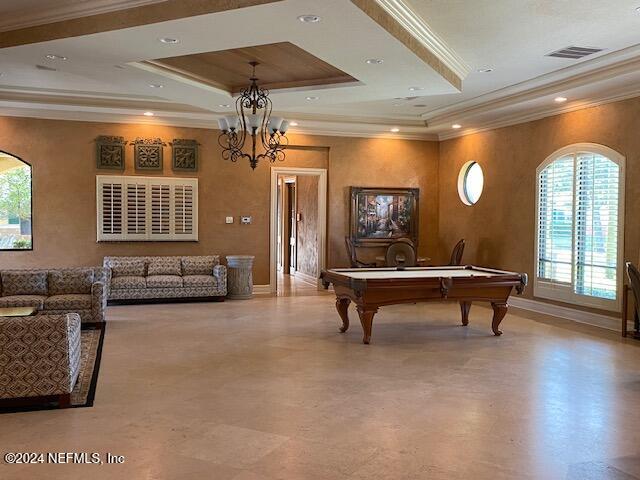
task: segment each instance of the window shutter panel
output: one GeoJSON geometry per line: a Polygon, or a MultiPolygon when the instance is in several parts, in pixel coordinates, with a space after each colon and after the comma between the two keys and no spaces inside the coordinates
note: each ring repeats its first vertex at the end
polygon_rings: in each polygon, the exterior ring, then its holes
{"type": "Polygon", "coordinates": [[[610,299],[616,299],[617,281],[619,182],[619,166],[604,156],[592,153],[578,153],[576,160],[576,193],[575,278],[575,293],[610,299]]]}
{"type": "Polygon", "coordinates": [[[121,180],[111,181],[102,181],[98,178],[97,187],[98,233],[98,240],[120,239],[123,233],[123,219],[124,215],[123,200],[124,185],[121,180]]]}
{"type": "Polygon", "coordinates": [[[538,277],[550,280],[570,284],[572,274],[573,212],[573,187],[574,165],[573,156],[566,156],[557,160],[545,168],[540,174],[539,179],[538,206],[539,224],[538,247],[538,277]]]}
{"type": "Polygon", "coordinates": [[[171,197],[170,193],[171,189],[171,185],[160,183],[151,183],[151,235],[157,238],[170,235],[171,231],[170,218],[171,220],[171,197]]]}
{"type": "Polygon", "coordinates": [[[147,233],[147,202],[146,198],[147,186],[144,182],[126,182],[126,239],[145,238],[147,233]]]}
{"type": "Polygon", "coordinates": [[[174,191],[174,199],[175,211],[174,215],[175,227],[175,235],[192,235],[194,232],[194,220],[193,216],[194,212],[194,196],[193,187],[190,185],[176,185],[174,191]]]}

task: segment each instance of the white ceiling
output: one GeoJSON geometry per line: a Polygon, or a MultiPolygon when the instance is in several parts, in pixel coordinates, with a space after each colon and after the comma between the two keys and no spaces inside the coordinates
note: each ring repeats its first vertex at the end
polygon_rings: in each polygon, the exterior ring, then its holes
{"type": "MultiPolygon", "coordinates": [[[[400,126],[399,136],[426,138],[436,134],[442,138],[523,119],[535,118],[596,103],[640,94],[640,24],[639,1],[563,0],[413,0],[405,3],[471,68],[460,92],[348,0],[287,0],[277,3],[108,32],[2,49],[0,53],[0,114],[46,116],[52,118],[102,119],[181,124],[212,125],[216,117],[229,111],[218,106],[232,101],[226,93],[140,68],[141,60],[285,41],[293,43],[360,80],[359,84],[271,92],[275,109],[300,122],[299,129],[321,133],[388,134],[389,127],[400,126]],[[604,48],[602,52],[578,61],[544,56],[549,52],[572,45],[604,48]],[[304,25],[295,17],[309,13],[321,15],[321,23],[304,25]],[[44,58],[50,52],[70,57],[68,61],[51,61],[44,58]],[[181,39],[178,45],[161,44],[158,38],[168,36],[181,39]],[[383,58],[383,65],[365,65],[366,58],[383,58]],[[157,115],[152,119],[140,116],[143,111],[153,108],[157,115]],[[35,69],[36,63],[59,69],[54,72],[35,69]],[[570,100],[559,106],[552,99],[559,94],[570,100]],[[451,123],[461,123],[465,128],[452,132],[451,123]],[[489,74],[476,71],[487,67],[494,69],[489,74]],[[165,88],[151,89],[148,84],[162,84],[165,88]],[[419,92],[409,92],[411,86],[423,87],[419,92]],[[318,101],[308,102],[306,96],[318,96],[318,101]],[[420,95],[411,101],[397,98],[420,95]]],[[[65,3],[84,4],[84,15],[92,2],[97,10],[146,3],[151,0],[88,0],[84,2],[22,0],[0,2],[0,14],[6,24],[17,11],[24,23],[29,24],[28,10],[37,4],[41,18],[50,6],[60,16],[65,3]]]]}

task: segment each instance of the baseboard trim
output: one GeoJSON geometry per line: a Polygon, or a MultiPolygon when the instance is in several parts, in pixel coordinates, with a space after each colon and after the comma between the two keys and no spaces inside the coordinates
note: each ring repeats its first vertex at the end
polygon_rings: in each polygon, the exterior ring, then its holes
{"type": "Polygon", "coordinates": [[[296,271],[294,277],[305,283],[307,283],[314,286],[317,286],[318,282],[318,278],[316,277],[302,272],[296,271]]]}
{"type": "Polygon", "coordinates": [[[253,294],[256,295],[269,295],[272,293],[270,284],[265,284],[267,285],[253,285],[253,294]]]}
{"type": "Polygon", "coordinates": [[[619,331],[621,323],[620,318],[616,317],[593,313],[530,299],[515,297],[510,297],[508,301],[509,305],[513,307],[570,320],[610,330],[619,331]]]}

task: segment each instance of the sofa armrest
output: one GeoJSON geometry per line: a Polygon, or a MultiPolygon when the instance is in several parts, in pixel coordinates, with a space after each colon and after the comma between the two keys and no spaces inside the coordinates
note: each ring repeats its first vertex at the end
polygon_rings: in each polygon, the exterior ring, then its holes
{"type": "Polygon", "coordinates": [[[66,316],[67,338],[69,357],[69,380],[70,392],[72,391],[79,375],[81,359],[81,317],[76,313],[68,313],[66,316]]]}
{"type": "Polygon", "coordinates": [[[106,308],[107,302],[107,288],[105,284],[101,282],[93,282],[91,289],[91,310],[93,322],[104,322],[104,312],[106,308]]]}
{"type": "Polygon", "coordinates": [[[0,363],[0,398],[16,398],[70,394],[78,377],[80,367],[81,319],[77,313],[62,314],[49,315],[45,314],[25,317],[0,318],[0,350],[5,354],[5,361],[0,363]],[[47,344],[47,349],[42,349],[43,341],[47,344]],[[43,363],[48,368],[43,368],[43,363]]]}
{"type": "Polygon", "coordinates": [[[213,276],[217,279],[218,289],[226,295],[227,287],[227,270],[226,266],[222,265],[215,265],[213,269],[213,276]]]}

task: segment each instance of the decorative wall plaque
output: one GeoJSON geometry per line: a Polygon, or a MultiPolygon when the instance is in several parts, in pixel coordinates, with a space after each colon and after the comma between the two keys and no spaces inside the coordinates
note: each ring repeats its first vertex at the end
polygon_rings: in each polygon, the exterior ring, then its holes
{"type": "Polygon", "coordinates": [[[96,138],[97,152],[97,169],[113,169],[124,170],[125,166],[125,148],[126,142],[122,136],[99,136],[96,138]]]}
{"type": "Polygon", "coordinates": [[[186,171],[195,172],[198,168],[198,143],[196,140],[184,139],[174,139],[172,143],[172,169],[175,171],[186,171]]]}
{"type": "Polygon", "coordinates": [[[136,170],[162,170],[163,166],[163,148],[166,144],[159,138],[153,138],[147,139],[137,138],[134,142],[134,152],[135,166],[136,170]]]}

